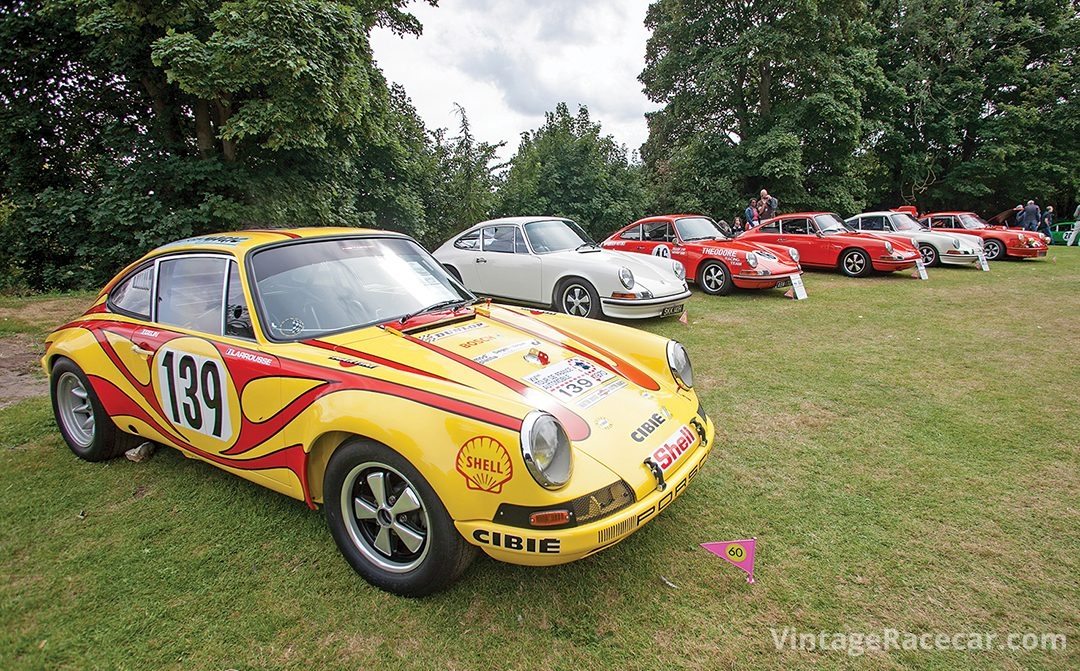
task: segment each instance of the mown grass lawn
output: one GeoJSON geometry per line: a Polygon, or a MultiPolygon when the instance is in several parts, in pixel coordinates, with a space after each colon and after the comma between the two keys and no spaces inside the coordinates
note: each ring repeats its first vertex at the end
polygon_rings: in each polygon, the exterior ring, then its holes
{"type": "MultiPolygon", "coordinates": [[[[25,400],[0,412],[0,669],[340,669],[987,668],[1078,668],[1080,652],[1080,249],[1053,248],[1051,261],[995,263],[992,270],[933,269],[928,283],[901,274],[858,281],[815,272],[807,277],[810,300],[796,303],[773,292],[717,298],[696,294],[689,305],[690,326],[670,320],[642,326],[684,340],[694,358],[699,390],[717,423],[719,446],[687,495],[626,542],[587,560],[550,570],[515,567],[480,558],[452,590],[425,600],[398,599],[367,586],[339,556],[319,512],[165,449],[143,465],[120,460],[102,466],[79,462],[62,444],[45,397],[25,400]],[[851,657],[842,652],[775,650],[771,629],[807,632],[925,632],[1062,633],[1069,637],[1066,651],[894,652],[851,657]],[[757,536],[757,585],[699,547],[699,542],[757,536]]],[[[3,299],[2,333],[42,332],[40,303],[3,299]]]]}

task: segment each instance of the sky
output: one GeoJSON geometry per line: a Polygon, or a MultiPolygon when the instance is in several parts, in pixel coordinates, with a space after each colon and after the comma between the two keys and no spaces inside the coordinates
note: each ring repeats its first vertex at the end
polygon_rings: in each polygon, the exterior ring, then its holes
{"type": "Polygon", "coordinates": [[[588,107],[592,120],[601,122],[603,134],[609,134],[634,153],[648,136],[644,113],[658,107],[647,100],[637,79],[644,65],[645,42],[650,34],[643,23],[648,0],[442,0],[437,8],[416,1],[407,8],[424,24],[422,37],[399,37],[382,28],[372,33],[372,52],[388,80],[402,84],[428,129],[449,128],[453,136],[459,128],[454,103],[464,106],[475,137],[488,143],[508,142],[499,156],[506,161],[516,149],[521,133],[538,127],[558,102],[567,102],[573,114],[580,103],[588,107]]]}

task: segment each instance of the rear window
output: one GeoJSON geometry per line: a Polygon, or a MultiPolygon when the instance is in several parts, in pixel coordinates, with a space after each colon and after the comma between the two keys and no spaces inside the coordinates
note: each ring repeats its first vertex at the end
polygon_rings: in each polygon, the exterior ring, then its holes
{"type": "Polygon", "coordinates": [[[109,295],[108,306],[112,311],[147,320],[150,320],[151,303],[154,275],[154,266],[151,264],[135,272],[116,286],[109,295]]]}

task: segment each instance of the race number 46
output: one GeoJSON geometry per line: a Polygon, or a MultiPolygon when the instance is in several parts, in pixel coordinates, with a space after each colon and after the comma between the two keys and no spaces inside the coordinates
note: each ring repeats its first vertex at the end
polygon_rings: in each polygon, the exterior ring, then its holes
{"type": "Polygon", "coordinates": [[[165,413],[174,424],[220,440],[231,439],[232,428],[229,416],[229,406],[226,396],[226,372],[223,365],[219,360],[168,349],[160,356],[157,373],[165,413]]]}

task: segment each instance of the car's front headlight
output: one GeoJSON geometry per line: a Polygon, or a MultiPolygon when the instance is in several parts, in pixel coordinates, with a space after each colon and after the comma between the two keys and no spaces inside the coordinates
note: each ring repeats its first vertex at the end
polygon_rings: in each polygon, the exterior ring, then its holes
{"type": "Polygon", "coordinates": [[[1019,234],[1018,238],[1020,243],[1022,243],[1027,241],[1027,236],[1023,234],[1019,234]]]}
{"type": "Polygon", "coordinates": [[[790,248],[790,255],[793,261],[797,263],[800,261],[800,256],[798,250],[794,248],[790,248]]]}
{"type": "Polygon", "coordinates": [[[885,249],[887,253],[892,254],[894,251],[893,245],[889,241],[885,241],[885,249]]]}
{"type": "Polygon", "coordinates": [[[573,459],[569,440],[564,429],[555,417],[543,411],[532,411],[524,419],[520,435],[522,456],[528,470],[536,482],[546,489],[554,490],[565,486],[569,480],[573,469],[573,459]]]}
{"type": "Polygon", "coordinates": [[[680,387],[688,390],[693,388],[693,371],[689,356],[684,346],[676,341],[672,340],[667,343],[667,357],[669,368],[674,379],[680,387]]]}
{"type": "Polygon", "coordinates": [[[635,281],[632,273],[627,267],[621,267],[618,272],[619,279],[623,286],[628,290],[633,288],[635,281]]]}
{"type": "Polygon", "coordinates": [[[677,278],[681,280],[684,280],[686,276],[685,268],[681,262],[677,261],[672,261],[673,270],[677,278]]]}
{"type": "Polygon", "coordinates": [[[746,256],[746,261],[750,268],[756,268],[758,264],[758,260],[756,252],[748,252],[746,256]]]}

